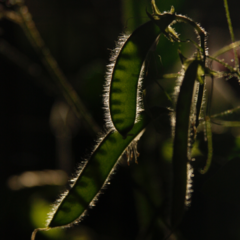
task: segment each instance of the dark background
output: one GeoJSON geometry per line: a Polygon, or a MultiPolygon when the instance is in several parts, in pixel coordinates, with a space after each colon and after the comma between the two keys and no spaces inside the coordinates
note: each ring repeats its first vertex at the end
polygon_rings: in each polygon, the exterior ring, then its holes
{"type": "MultiPolygon", "coordinates": [[[[0,22],[0,74],[1,78],[0,95],[0,108],[1,112],[0,123],[0,182],[1,186],[0,209],[0,229],[1,239],[30,239],[31,233],[36,227],[43,227],[50,204],[54,202],[59,194],[67,185],[66,180],[77,167],[78,163],[90,153],[97,137],[91,134],[82,119],[77,119],[71,111],[20,27],[16,24],[4,18],[0,22]],[[31,176],[46,178],[46,169],[51,170],[61,169],[59,173],[62,180],[53,185],[48,182],[31,184],[31,176]]],[[[145,10],[147,6],[150,12],[150,1],[138,0],[27,0],[26,4],[44,41],[70,83],[79,95],[100,128],[104,130],[104,115],[102,107],[102,96],[105,73],[110,54],[120,33],[132,30],[147,20],[145,10]]],[[[101,197],[96,207],[90,210],[88,215],[81,224],[70,229],[54,230],[37,234],[37,239],[68,239],[72,240],[105,239],[162,239],[170,232],[166,224],[169,214],[169,200],[171,144],[169,123],[167,119],[149,127],[139,146],[140,157],[138,166],[132,163],[129,168],[123,161],[113,179],[109,187],[101,197]]],[[[234,157],[238,157],[240,153],[239,128],[227,129],[216,125],[213,129],[214,162],[210,173],[205,176],[199,176],[197,172],[192,207],[188,210],[184,222],[170,239],[239,239],[240,210],[239,206],[210,199],[200,192],[201,187],[205,180],[224,163],[234,157]]],[[[231,42],[224,10],[223,1],[205,1],[176,0],[156,1],[160,11],[168,11],[173,4],[177,13],[185,14],[202,25],[209,34],[208,43],[210,54],[231,42]]],[[[216,85],[216,90],[213,95],[212,114],[239,105],[239,87],[236,79],[231,79],[228,84],[221,78],[216,85]]],[[[179,71],[180,64],[177,53],[178,45],[170,43],[163,48],[164,39],[157,48],[162,58],[162,68],[165,74],[179,71]]],[[[228,0],[236,40],[240,38],[239,25],[239,13],[240,5],[238,1],[228,0]]],[[[155,91],[150,87],[149,92],[153,91],[153,97],[148,101],[161,106],[158,94],[161,90],[155,91]]],[[[181,36],[194,36],[190,29],[179,24],[178,29],[183,32],[181,36]]],[[[0,0],[0,9],[14,10],[8,2],[0,0]]],[[[182,44],[181,49],[188,58],[192,54],[187,45],[182,44]]],[[[164,83],[169,93],[173,91],[174,81],[169,79],[169,83],[164,83]]],[[[234,55],[230,53],[223,58],[228,62],[234,55]]],[[[162,104],[168,105],[166,98],[162,104]]],[[[219,69],[218,65],[213,66],[219,69]]]]}

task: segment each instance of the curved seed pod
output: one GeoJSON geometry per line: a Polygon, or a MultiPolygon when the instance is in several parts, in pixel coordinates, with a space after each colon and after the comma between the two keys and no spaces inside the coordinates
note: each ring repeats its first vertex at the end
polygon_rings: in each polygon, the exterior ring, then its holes
{"type": "Polygon", "coordinates": [[[192,122],[192,109],[195,109],[196,99],[193,100],[194,96],[195,84],[197,77],[197,73],[200,62],[197,60],[192,60],[189,65],[188,65],[179,90],[179,94],[177,99],[176,110],[176,118],[174,139],[172,165],[173,163],[173,185],[172,208],[172,213],[171,220],[172,226],[176,226],[181,220],[183,216],[184,212],[184,207],[188,197],[187,194],[187,190],[191,190],[189,185],[186,184],[191,184],[191,178],[193,174],[189,160],[190,129],[192,122]]]}
{"type": "Polygon", "coordinates": [[[105,97],[104,102],[106,113],[107,127],[114,128],[125,137],[132,128],[137,120],[139,112],[142,110],[140,97],[139,96],[139,91],[141,87],[142,74],[143,70],[143,64],[149,50],[159,37],[160,31],[154,22],[150,21],[137,28],[129,37],[124,37],[120,38],[115,51],[111,59],[112,63],[108,67],[107,79],[105,87],[105,97]]]}
{"type": "Polygon", "coordinates": [[[124,152],[129,150],[132,147],[131,151],[134,152],[129,155],[135,155],[136,147],[136,142],[141,135],[148,122],[148,118],[143,114],[141,113],[139,122],[135,124],[130,133],[124,140],[122,135],[116,131],[109,131],[106,135],[96,147],[89,160],[86,162],[73,181],[72,188],[68,191],[66,191],[58,201],[53,209],[53,211],[50,215],[47,226],[47,229],[64,226],[66,227],[72,224],[79,222],[86,212],[87,208],[94,205],[101,190],[109,181],[109,177],[113,172],[118,161],[124,152]]]}

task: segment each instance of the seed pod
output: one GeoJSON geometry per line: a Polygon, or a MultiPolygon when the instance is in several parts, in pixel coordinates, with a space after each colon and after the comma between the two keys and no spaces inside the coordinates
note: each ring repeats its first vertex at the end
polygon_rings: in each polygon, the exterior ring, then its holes
{"type": "Polygon", "coordinates": [[[120,133],[116,131],[109,131],[96,147],[88,161],[84,165],[81,170],[77,173],[77,177],[73,181],[72,188],[64,193],[60,199],[57,202],[48,220],[47,229],[55,227],[67,226],[79,222],[86,212],[89,206],[93,206],[97,200],[98,195],[101,193],[101,189],[109,182],[109,178],[113,172],[118,161],[126,150],[130,150],[129,148],[132,146],[133,155],[137,156],[134,151],[136,151],[136,142],[143,132],[148,122],[146,115],[142,113],[139,117],[140,118],[139,122],[134,125],[128,136],[124,139],[120,133]]]}
{"type": "Polygon", "coordinates": [[[139,96],[139,92],[141,87],[142,74],[143,70],[143,64],[149,50],[159,37],[160,31],[156,24],[152,21],[149,21],[138,28],[128,37],[124,37],[120,38],[116,48],[111,59],[112,63],[108,66],[107,81],[105,87],[105,96],[104,103],[106,111],[106,118],[108,127],[114,128],[125,137],[132,128],[138,119],[138,114],[142,111],[141,100],[139,96]]]}
{"type": "Polygon", "coordinates": [[[173,167],[173,184],[172,207],[172,215],[171,220],[172,226],[176,226],[180,222],[183,217],[187,194],[187,190],[191,190],[187,184],[191,184],[191,178],[193,174],[191,167],[189,163],[190,157],[189,151],[190,139],[190,129],[192,122],[192,109],[195,109],[196,99],[194,101],[194,92],[198,69],[200,62],[197,60],[192,60],[188,66],[186,70],[180,87],[176,105],[175,128],[174,136],[173,155],[172,161],[173,167]]]}

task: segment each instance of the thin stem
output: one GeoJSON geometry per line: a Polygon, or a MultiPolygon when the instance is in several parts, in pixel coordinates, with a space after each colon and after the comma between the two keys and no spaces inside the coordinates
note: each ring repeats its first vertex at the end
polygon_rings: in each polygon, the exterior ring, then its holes
{"type": "MultiPolygon", "coordinates": [[[[213,76],[219,78],[224,77],[226,75],[225,72],[214,71],[206,67],[206,75],[209,76],[213,76]]],[[[178,77],[182,75],[179,73],[171,73],[167,74],[163,74],[161,78],[155,80],[158,81],[164,79],[173,79],[178,77]]]]}
{"type": "MultiPolygon", "coordinates": [[[[238,107],[237,107],[233,109],[227,110],[223,112],[212,115],[210,117],[212,123],[222,125],[226,127],[238,127],[240,126],[240,122],[238,121],[227,121],[218,119],[218,117],[228,116],[229,115],[234,113],[238,111],[240,111],[240,106],[238,107]]],[[[200,122],[199,126],[205,124],[205,120],[203,119],[201,119],[201,124],[200,122]]]]}
{"type": "MultiPolygon", "coordinates": [[[[230,14],[228,6],[228,4],[227,0],[224,0],[224,5],[226,13],[226,16],[228,24],[230,34],[232,42],[233,43],[235,42],[235,38],[234,35],[231,21],[230,14]]],[[[235,67],[238,71],[239,68],[239,65],[237,53],[235,48],[232,50],[234,51],[235,61],[235,67]]]]}
{"type": "Polygon", "coordinates": [[[225,67],[229,69],[231,72],[231,73],[235,74],[239,77],[240,77],[240,73],[239,73],[238,69],[236,69],[229,65],[223,61],[208,55],[207,57],[210,58],[210,59],[215,61],[221,64],[225,67]]]}
{"type": "Polygon", "coordinates": [[[212,57],[214,57],[214,58],[219,56],[224,53],[232,49],[234,49],[240,46],[240,41],[235,41],[237,42],[234,42],[222,48],[213,54],[212,57]]]}
{"type": "Polygon", "coordinates": [[[35,229],[32,233],[31,238],[31,240],[35,240],[36,235],[38,231],[47,231],[51,229],[49,228],[39,228],[35,229]]]}
{"type": "Polygon", "coordinates": [[[166,74],[162,75],[163,80],[164,79],[167,78],[176,78],[182,74],[176,73],[169,73],[171,74],[166,74]]]}
{"type": "Polygon", "coordinates": [[[206,44],[206,38],[207,34],[203,28],[198,24],[191,19],[185,16],[179,15],[175,15],[176,17],[176,21],[181,22],[183,22],[190,25],[195,29],[198,34],[200,38],[200,46],[202,50],[203,60],[205,66],[206,55],[207,57],[206,44]]]}
{"type": "Polygon", "coordinates": [[[216,119],[217,120],[213,119],[215,120],[211,120],[213,124],[214,123],[225,127],[240,127],[240,121],[227,121],[216,119]]]}
{"type": "Polygon", "coordinates": [[[233,109],[227,110],[223,112],[216,114],[212,115],[211,118],[215,118],[229,115],[234,113],[235,112],[240,111],[240,106],[238,107],[237,107],[233,109]]]}
{"type": "Polygon", "coordinates": [[[19,24],[21,26],[30,42],[35,49],[49,73],[56,83],[63,94],[63,95],[75,113],[78,118],[83,117],[84,121],[85,121],[86,125],[94,136],[100,130],[97,124],[92,117],[81,100],[76,92],[67,80],[63,73],[61,71],[56,61],[53,57],[50,52],[45,45],[32,19],[32,17],[28,10],[27,6],[24,5],[22,1],[19,2],[16,11],[20,17],[21,20],[19,24]]]}

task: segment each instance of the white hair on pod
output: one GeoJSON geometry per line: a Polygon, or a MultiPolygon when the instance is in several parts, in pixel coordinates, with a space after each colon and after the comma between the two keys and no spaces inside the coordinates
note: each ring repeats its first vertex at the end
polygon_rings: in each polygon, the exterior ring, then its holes
{"type": "Polygon", "coordinates": [[[123,34],[121,35],[120,35],[117,42],[116,41],[116,46],[114,50],[111,51],[110,59],[110,63],[107,65],[107,69],[105,79],[106,79],[105,82],[103,93],[103,109],[105,110],[105,114],[104,119],[105,117],[106,127],[109,129],[115,129],[111,116],[110,111],[110,100],[109,102],[110,94],[110,90],[111,86],[112,78],[113,73],[116,62],[117,59],[122,48],[130,36],[130,34],[123,34]]]}
{"type": "Polygon", "coordinates": [[[194,170],[192,166],[190,165],[192,164],[188,162],[187,165],[187,182],[186,189],[185,202],[185,206],[189,207],[191,203],[191,196],[193,191],[192,184],[192,179],[194,176],[194,170]]]}
{"type": "Polygon", "coordinates": [[[139,116],[141,115],[139,115],[143,110],[144,112],[144,107],[142,93],[142,85],[144,77],[145,71],[145,62],[144,62],[141,68],[141,69],[138,81],[137,94],[137,102],[136,115],[135,122],[136,124],[139,120],[139,116]]]}
{"type": "MultiPolygon", "coordinates": [[[[87,214],[88,213],[88,209],[94,207],[99,197],[107,187],[110,183],[111,178],[114,174],[115,173],[119,163],[121,159],[125,152],[131,151],[135,157],[135,161],[137,161],[137,143],[140,138],[144,132],[146,130],[142,130],[132,141],[123,151],[116,162],[114,166],[111,170],[98,193],[95,196],[84,211],[77,219],[72,222],[60,227],[67,228],[72,226],[82,221],[82,220],[87,214]]],[[[57,201],[52,205],[52,209],[50,213],[49,212],[48,217],[46,221],[46,229],[50,228],[48,227],[61,204],[67,195],[69,194],[70,190],[66,190],[66,191],[62,193],[57,201]]],[[[88,163],[88,160],[84,160],[86,161],[81,162],[74,176],[70,181],[70,187],[73,188],[83,171],[86,167],[88,163]]],[[[99,145],[103,142],[107,135],[108,135],[114,130],[108,130],[107,133],[103,133],[101,137],[98,140],[90,156],[98,149],[99,145]]]]}
{"type": "MultiPolygon", "coordinates": [[[[116,41],[116,46],[114,50],[112,50],[110,58],[110,64],[107,65],[107,69],[105,79],[106,79],[103,92],[103,108],[105,111],[105,117],[106,127],[109,129],[115,129],[111,116],[110,111],[110,100],[109,102],[112,78],[113,73],[116,62],[117,59],[121,50],[126,42],[130,36],[130,34],[123,34],[121,35],[120,35],[117,42],[116,41]]],[[[144,109],[143,105],[142,90],[142,82],[144,78],[144,75],[145,63],[143,63],[139,76],[137,90],[137,100],[136,115],[135,122],[136,124],[139,120],[139,115],[144,109]]]]}
{"type": "MultiPolygon", "coordinates": [[[[180,87],[182,83],[184,77],[185,71],[184,66],[181,70],[179,75],[176,81],[176,84],[174,88],[174,93],[173,91],[172,97],[174,105],[174,108],[176,108],[176,104],[178,97],[180,89],[180,87]]],[[[172,132],[172,136],[174,139],[175,132],[176,116],[176,114],[174,110],[171,114],[171,124],[172,132]]]]}
{"type": "MultiPolygon", "coordinates": [[[[196,79],[195,81],[194,88],[193,92],[192,101],[189,118],[188,139],[188,147],[187,156],[189,161],[187,164],[187,183],[186,187],[185,204],[187,206],[189,206],[191,202],[191,195],[193,191],[192,188],[192,178],[194,175],[193,173],[193,169],[190,162],[191,160],[191,152],[192,142],[191,144],[192,138],[192,127],[194,128],[195,127],[196,119],[196,106],[198,98],[199,87],[199,83],[196,79]]],[[[176,82],[176,85],[174,89],[173,98],[175,104],[175,108],[176,108],[176,104],[178,99],[178,97],[182,83],[186,69],[185,70],[184,64],[178,78],[176,82]]],[[[172,135],[174,139],[175,134],[176,116],[175,110],[171,115],[171,116],[172,135]]]]}
{"type": "MultiPolygon", "coordinates": [[[[92,154],[94,153],[105,138],[105,137],[113,131],[109,130],[106,132],[102,132],[104,133],[99,134],[98,140],[96,142],[95,146],[94,146],[92,151],[89,155],[88,159],[86,159],[80,162],[79,166],[77,168],[76,172],[73,176],[69,181],[70,185],[70,188],[73,188],[77,181],[79,177],[80,176],[87,165],[88,163],[88,161],[92,154]]],[[[65,190],[67,191],[63,192],[52,206],[52,208],[50,212],[48,213],[48,217],[46,221],[46,225],[48,226],[49,225],[58,209],[65,198],[69,193],[70,190],[65,190]]],[[[70,227],[74,224],[79,222],[81,219],[82,216],[83,218],[86,214],[86,211],[84,211],[84,213],[76,220],[72,223],[66,225],[61,227],[70,227]]]]}

